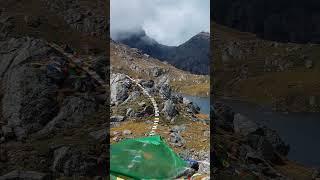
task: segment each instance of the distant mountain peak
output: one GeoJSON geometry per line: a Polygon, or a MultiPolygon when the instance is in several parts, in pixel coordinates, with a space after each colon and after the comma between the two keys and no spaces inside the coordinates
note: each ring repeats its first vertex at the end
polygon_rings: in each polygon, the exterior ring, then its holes
{"type": "Polygon", "coordinates": [[[171,64],[178,68],[192,73],[199,74],[209,74],[209,54],[210,34],[207,32],[201,32],[191,38],[186,42],[178,46],[169,46],[163,45],[159,43],[155,40],[149,37],[142,28],[139,30],[134,32],[128,33],[123,32],[118,34],[116,41],[120,42],[134,48],[137,48],[153,57],[163,61],[166,61],[171,64]]]}

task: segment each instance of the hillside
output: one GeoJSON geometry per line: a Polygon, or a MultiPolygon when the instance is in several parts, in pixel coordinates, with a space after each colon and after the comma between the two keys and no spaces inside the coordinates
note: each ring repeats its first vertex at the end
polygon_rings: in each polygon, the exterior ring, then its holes
{"type": "Polygon", "coordinates": [[[108,4],[104,1],[98,0],[94,1],[80,0],[61,1],[59,0],[48,1],[44,0],[40,0],[22,1],[11,0],[7,1],[1,0],[0,21],[1,32],[0,39],[5,39],[9,37],[23,37],[27,36],[44,39],[51,42],[55,42],[59,44],[68,44],[73,48],[82,53],[105,53],[105,49],[109,46],[105,41],[109,30],[107,22],[106,11],[108,4]]]}
{"type": "Polygon", "coordinates": [[[160,44],[156,41],[148,36],[142,28],[140,31],[132,33],[130,32],[124,32],[118,33],[116,41],[120,42],[129,46],[133,48],[139,48],[142,52],[147,54],[162,61],[165,61],[174,66],[180,69],[196,74],[209,74],[209,66],[210,62],[209,57],[210,37],[209,33],[202,32],[194,36],[184,43],[178,46],[168,46],[160,44]]]}
{"type": "Polygon", "coordinates": [[[99,178],[107,176],[106,171],[108,155],[106,124],[108,113],[105,109],[106,97],[105,88],[92,77],[92,73],[97,74],[101,77],[102,81],[106,81],[106,67],[108,57],[106,51],[108,46],[106,35],[108,28],[105,8],[108,4],[104,1],[94,1],[76,0],[64,1],[56,0],[50,1],[42,0],[20,1],[13,0],[5,1],[1,0],[0,21],[0,109],[0,179],[41,179],[78,178],[82,177],[88,179],[99,178]],[[77,54],[81,63],[89,63],[90,74],[67,57],[73,54],[77,54]],[[63,53],[51,46],[53,42],[59,45],[63,53]]]}
{"type": "Polygon", "coordinates": [[[110,59],[111,71],[122,73],[129,75],[132,77],[136,78],[151,79],[157,82],[160,81],[168,81],[172,86],[174,91],[192,95],[209,96],[209,85],[210,81],[209,76],[201,75],[196,75],[176,68],[169,64],[160,61],[148,55],[143,53],[137,49],[129,47],[120,43],[112,42],[110,44],[110,50],[111,54],[110,59]]]}
{"type": "Polygon", "coordinates": [[[258,0],[254,1],[248,0],[216,0],[211,3],[211,15],[214,21],[220,24],[237,29],[238,30],[246,32],[251,32],[264,39],[285,42],[305,43],[309,42],[318,43],[320,42],[320,26],[319,28],[320,16],[319,12],[320,6],[319,0],[307,0],[303,1],[299,0],[258,0]]]}
{"type": "Polygon", "coordinates": [[[315,44],[304,44],[286,43],[264,40],[251,33],[242,32],[217,24],[213,23],[212,27],[213,31],[213,50],[215,82],[215,93],[219,96],[228,96],[257,103],[272,105],[275,110],[284,111],[320,111],[320,96],[319,92],[320,84],[319,76],[320,72],[319,58],[320,46],[315,44]]]}

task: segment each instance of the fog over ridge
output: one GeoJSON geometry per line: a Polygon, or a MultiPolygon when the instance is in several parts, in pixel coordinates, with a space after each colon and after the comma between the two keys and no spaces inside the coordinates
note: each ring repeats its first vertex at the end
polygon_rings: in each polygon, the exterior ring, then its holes
{"type": "Polygon", "coordinates": [[[176,1],[168,0],[111,0],[111,16],[110,23],[111,37],[116,40],[119,38],[119,33],[122,36],[132,33],[140,33],[142,29],[146,32],[146,34],[160,43],[165,45],[176,46],[183,43],[195,35],[202,31],[210,32],[210,0],[174,0],[176,1]]]}

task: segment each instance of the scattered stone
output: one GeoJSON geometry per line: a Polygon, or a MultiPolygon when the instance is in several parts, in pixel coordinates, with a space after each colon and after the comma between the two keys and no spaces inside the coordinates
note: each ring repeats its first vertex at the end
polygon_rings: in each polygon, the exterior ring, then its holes
{"type": "Polygon", "coordinates": [[[194,114],[198,114],[200,110],[200,107],[196,104],[192,102],[191,101],[188,105],[187,103],[187,112],[190,113],[194,114]]]}
{"type": "Polygon", "coordinates": [[[179,133],[180,133],[186,130],[186,126],[184,125],[179,125],[181,126],[176,125],[172,127],[170,131],[172,132],[179,133]]]}
{"type": "Polygon", "coordinates": [[[206,137],[210,137],[210,131],[204,131],[203,135],[206,137]]]}
{"type": "Polygon", "coordinates": [[[12,128],[7,125],[3,126],[2,127],[2,132],[5,138],[9,139],[14,137],[14,133],[12,129],[12,128]]]}
{"type": "Polygon", "coordinates": [[[191,103],[191,101],[185,97],[183,97],[183,104],[187,105],[191,103]]]}
{"type": "Polygon", "coordinates": [[[128,108],[126,112],[126,116],[129,117],[133,117],[135,113],[133,109],[132,108],[128,108]]]}
{"type": "Polygon", "coordinates": [[[111,139],[114,141],[117,142],[121,139],[117,136],[111,139]]]}
{"type": "Polygon", "coordinates": [[[133,134],[132,133],[132,131],[128,130],[124,130],[122,134],[126,136],[127,135],[133,134]]]}
{"type": "Polygon", "coordinates": [[[146,103],[142,101],[143,102],[139,102],[138,105],[142,107],[146,106],[146,103]]]}
{"type": "Polygon", "coordinates": [[[174,146],[181,147],[185,144],[185,141],[179,133],[173,132],[171,133],[170,134],[169,142],[171,142],[174,146]]]}
{"type": "Polygon", "coordinates": [[[120,122],[125,120],[125,117],[123,116],[118,115],[116,116],[111,116],[110,119],[111,122],[120,122]]]}
{"type": "Polygon", "coordinates": [[[111,134],[112,138],[113,137],[121,134],[117,131],[112,131],[111,134]]]}
{"type": "Polygon", "coordinates": [[[108,134],[107,129],[103,129],[96,131],[95,131],[88,134],[96,140],[101,141],[99,142],[105,141],[107,140],[107,136],[108,134]]]}

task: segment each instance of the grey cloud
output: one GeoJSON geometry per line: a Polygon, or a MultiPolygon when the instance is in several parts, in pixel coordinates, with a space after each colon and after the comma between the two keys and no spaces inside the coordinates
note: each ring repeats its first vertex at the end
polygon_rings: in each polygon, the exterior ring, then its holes
{"type": "Polygon", "coordinates": [[[167,45],[178,45],[186,41],[201,31],[210,32],[210,4],[209,0],[111,0],[111,37],[115,39],[118,32],[137,32],[143,28],[148,35],[160,43],[167,45]]]}

